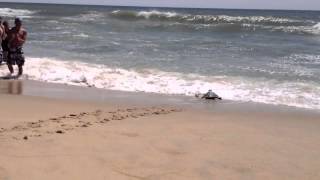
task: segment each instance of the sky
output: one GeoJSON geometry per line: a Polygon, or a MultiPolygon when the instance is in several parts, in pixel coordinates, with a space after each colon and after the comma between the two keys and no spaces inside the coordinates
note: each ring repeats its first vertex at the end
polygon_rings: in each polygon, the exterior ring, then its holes
{"type": "Polygon", "coordinates": [[[183,7],[206,8],[225,8],[248,9],[288,9],[311,10],[320,10],[320,0],[116,0],[118,1],[110,0],[45,0],[47,1],[39,0],[3,0],[6,2],[25,2],[48,3],[52,3],[83,4],[109,5],[132,6],[144,6],[177,7],[183,7]]]}

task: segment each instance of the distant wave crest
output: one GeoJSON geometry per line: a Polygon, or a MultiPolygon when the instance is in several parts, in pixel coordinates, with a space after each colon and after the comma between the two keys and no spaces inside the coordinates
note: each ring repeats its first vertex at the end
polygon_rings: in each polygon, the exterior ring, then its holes
{"type": "Polygon", "coordinates": [[[105,18],[103,13],[98,12],[94,11],[89,11],[89,12],[82,14],[74,16],[68,17],[63,17],[62,20],[64,20],[76,22],[82,22],[80,23],[89,22],[96,22],[100,20],[104,20],[102,19],[105,18]]]}
{"type": "Polygon", "coordinates": [[[298,25],[304,23],[298,20],[270,16],[266,17],[262,16],[239,16],[217,15],[202,15],[182,14],[174,12],[163,12],[154,10],[152,11],[127,11],[117,10],[112,12],[111,11],[111,16],[117,18],[125,20],[132,20],[147,19],[163,21],[173,21],[182,23],[183,22],[188,23],[186,22],[192,23],[203,24],[226,23],[252,23],[256,24],[275,25],[298,25]]]}
{"type": "Polygon", "coordinates": [[[27,18],[32,16],[29,16],[33,14],[37,12],[33,11],[32,11],[24,9],[18,9],[4,8],[0,8],[0,16],[7,17],[20,17],[27,18]]]}
{"type": "Polygon", "coordinates": [[[156,27],[163,29],[165,28],[189,31],[197,31],[201,30],[208,31],[222,31],[226,32],[247,31],[254,31],[263,30],[273,32],[279,32],[300,34],[311,35],[320,35],[320,23],[309,20],[303,20],[270,16],[240,16],[218,15],[200,15],[186,14],[174,12],[170,12],[158,11],[155,10],[151,11],[135,11],[115,10],[110,13],[109,16],[120,20],[129,21],[150,20],[149,26],[154,29],[156,27]]]}
{"type": "Polygon", "coordinates": [[[319,29],[320,31],[320,22],[315,25],[314,24],[314,28],[319,29]]]}
{"type": "Polygon", "coordinates": [[[318,23],[317,24],[313,26],[313,32],[317,34],[320,34],[320,22],[318,23]]]}

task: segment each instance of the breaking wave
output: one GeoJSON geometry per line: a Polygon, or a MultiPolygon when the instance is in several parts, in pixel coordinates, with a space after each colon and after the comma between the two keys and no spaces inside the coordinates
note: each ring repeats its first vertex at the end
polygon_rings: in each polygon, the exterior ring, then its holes
{"type": "Polygon", "coordinates": [[[89,12],[75,16],[67,17],[63,17],[62,20],[72,21],[75,22],[96,22],[100,20],[103,20],[104,16],[104,14],[99,12],[93,11],[89,11],[89,12]]]}
{"type": "Polygon", "coordinates": [[[115,10],[110,13],[109,16],[116,19],[129,21],[148,20],[153,21],[145,26],[153,29],[156,27],[163,29],[167,28],[171,30],[200,31],[229,31],[233,32],[242,31],[254,31],[263,30],[271,32],[278,32],[313,35],[320,35],[320,23],[315,22],[310,20],[302,20],[287,18],[268,16],[239,16],[217,15],[203,15],[183,14],[175,12],[149,11],[133,11],[115,10]]]}
{"type": "Polygon", "coordinates": [[[0,16],[7,17],[17,17],[26,18],[30,18],[32,14],[37,13],[34,11],[32,11],[24,9],[18,9],[4,8],[0,8],[0,16]]]}
{"type": "MultiPolygon", "coordinates": [[[[103,65],[85,63],[74,61],[63,61],[46,58],[28,58],[25,68],[29,79],[48,82],[84,86],[115,90],[141,92],[149,92],[167,94],[177,94],[191,96],[197,93],[206,91],[210,88],[225,99],[240,101],[249,101],[280,105],[285,105],[305,108],[320,109],[320,85],[315,83],[299,82],[282,82],[275,80],[263,78],[257,79],[245,77],[213,76],[205,76],[194,74],[186,74],[174,72],[166,72],[153,69],[134,70],[130,70],[118,68],[113,68],[103,65]]],[[[0,76],[6,74],[8,70],[4,67],[0,67],[0,76]]]]}
{"type": "Polygon", "coordinates": [[[317,24],[313,26],[313,27],[314,30],[312,30],[318,34],[320,34],[320,23],[317,23],[317,24]]]}
{"type": "Polygon", "coordinates": [[[305,23],[299,20],[268,16],[269,17],[259,16],[238,16],[216,15],[202,15],[182,14],[174,12],[164,12],[153,10],[155,11],[126,11],[116,10],[111,13],[111,17],[118,18],[124,20],[132,20],[147,19],[163,21],[173,21],[183,23],[211,24],[220,23],[251,23],[255,24],[274,25],[300,25],[305,23]]]}
{"type": "Polygon", "coordinates": [[[269,27],[263,27],[266,29],[268,28],[272,30],[273,31],[280,31],[289,33],[304,34],[316,35],[320,35],[320,23],[317,23],[319,24],[308,26],[287,26],[269,27]]]}
{"type": "MultiPolygon", "coordinates": [[[[89,22],[91,23],[108,24],[108,18],[125,21],[133,21],[146,20],[150,22],[136,23],[132,28],[139,29],[157,31],[167,30],[174,31],[192,31],[235,32],[253,32],[258,31],[279,32],[310,35],[320,35],[320,23],[309,20],[301,20],[286,18],[267,16],[239,16],[217,15],[201,15],[183,14],[175,12],[149,11],[134,11],[117,10],[110,12],[89,11],[85,13],[73,16],[61,18],[62,22],[69,23],[85,23],[89,22]]],[[[120,24],[119,28],[122,28],[121,22],[120,24]]]]}

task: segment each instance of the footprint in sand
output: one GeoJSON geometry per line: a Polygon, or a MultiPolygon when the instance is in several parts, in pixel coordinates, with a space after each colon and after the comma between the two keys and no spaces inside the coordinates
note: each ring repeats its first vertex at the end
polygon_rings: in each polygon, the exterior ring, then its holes
{"type": "Polygon", "coordinates": [[[170,108],[159,108],[155,107],[147,108],[135,108],[118,109],[115,111],[107,111],[97,110],[93,112],[87,112],[73,113],[65,115],[58,117],[52,117],[45,120],[39,120],[35,122],[29,122],[21,125],[17,125],[10,129],[1,128],[0,131],[1,134],[13,134],[14,139],[22,139],[27,140],[31,137],[41,137],[45,134],[64,134],[77,128],[87,128],[95,124],[104,124],[110,121],[114,120],[118,121],[119,120],[131,119],[132,118],[136,119],[140,117],[144,117],[148,116],[157,115],[168,114],[174,112],[180,112],[180,109],[170,108]],[[25,134],[31,134],[29,135],[25,135],[21,138],[17,138],[17,132],[22,132],[25,134]],[[91,119],[93,117],[97,119],[89,122],[88,119],[91,119]],[[47,130],[50,129],[59,129],[57,130],[47,130]]]}

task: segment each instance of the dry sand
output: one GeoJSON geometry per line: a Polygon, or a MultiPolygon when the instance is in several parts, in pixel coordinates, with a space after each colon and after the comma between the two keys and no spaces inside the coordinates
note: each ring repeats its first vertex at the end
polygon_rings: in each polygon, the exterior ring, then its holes
{"type": "Polygon", "coordinates": [[[211,112],[178,107],[146,106],[132,106],[64,100],[25,96],[0,95],[0,180],[85,180],[92,179],[96,180],[109,179],[113,180],[124,179],[184,179],[223,179],[294,180],[320,180],[320,119],[317,113],[310,115],[284,111],[266,112],[261,108],[261,112],[249,112],[245,111],[211,112]]]}

